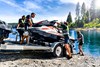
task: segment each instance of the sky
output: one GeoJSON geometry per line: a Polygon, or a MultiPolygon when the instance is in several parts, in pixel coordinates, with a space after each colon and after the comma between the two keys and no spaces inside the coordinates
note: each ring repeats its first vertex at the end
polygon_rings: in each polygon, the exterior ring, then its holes
{"type": "Polygon", "coordinates": [[[18,19],[21,18],[22,15],[28,15],[32,13],[33,11],[36,15],[35,19],[34,17],[34,22],[38,22],[42,20],[50,20],[48,21],[55,20],[62,21],[66,21],[67,15],[68,17],[69,12],[71,12],[72,18],[74,22],[75,14],[75,10],[77,2],[81,3],[79,4],[81,5],[84,1],[87,5],[90,1],[91,0],[0,0],[0,20],[2,20],[8,23],[18,22],[18,19]]]}

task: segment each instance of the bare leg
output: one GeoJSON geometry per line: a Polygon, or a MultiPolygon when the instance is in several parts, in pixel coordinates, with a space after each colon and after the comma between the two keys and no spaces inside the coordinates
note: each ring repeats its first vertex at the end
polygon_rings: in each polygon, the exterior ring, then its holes
{"type": "Polygon", "coordinates": [[[69,57],[72,57],[70,46],[67,44],[66,43],[65,47],[68,53],[69,57]]]}
{"type": "Polygon", "coordinates": [[[26,41],[28,45],[29,43],[29,36],[26,36],[26,41]]]}
{"type": "Polygon", "coordinates": [[[79,52],[81,55],[85,55],[83,53],[82,46],[83,45],[79,45],[79,52]]]}
{"type": "Polygon", "coordinates": [[[20,42],[23,38],[23,36],[21,36],[21,39],[20,42]]]}
{"type": "Polygon", "coordinates": [[[23,36],[21,41],[20,44],[22,44],[24,42],[25,36],[23,36]]]}

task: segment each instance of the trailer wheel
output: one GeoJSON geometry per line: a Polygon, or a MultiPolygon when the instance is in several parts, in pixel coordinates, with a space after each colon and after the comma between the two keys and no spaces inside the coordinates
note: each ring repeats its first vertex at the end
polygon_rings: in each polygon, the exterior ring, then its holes
{"type": "Polygon", "coordinates": [[[54,48],[53,55],[55,57],[62,57],[63,55],[63,49],[62,45],[58,45],[54,48]]]}

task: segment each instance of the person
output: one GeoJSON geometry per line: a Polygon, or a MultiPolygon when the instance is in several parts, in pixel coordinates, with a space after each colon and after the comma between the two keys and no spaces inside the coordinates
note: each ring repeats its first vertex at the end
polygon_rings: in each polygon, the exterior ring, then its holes
{"type": "Polygon", "coordinates": [[[29,32],[28,31],[24,31],[22,39],[20,43],[21,45],[24,41],[25,38],[28,45],[29,43],[29,32]]]}
{"type": "MultiPolygon", "coordinates": [[[[25,15],[23,15],[22,18],[19,19],[17,27],[17,28],[21,27],[19,28],[23,28],[25,26],[24,22],[25,24],[25,15]]],[[[18,31],[20,37],[20,41],[21,41],[23,36],[24,30],[20,29],[18,29],[18,31]]]]}
{"type": "Polygon", "coordinates": [[[79,43],[78,47],[79,49],[79,53],[77,54],[81,54],[79,55],[84,56],[83,49],[82,51],[82,46],[84,42],[83,34],[79,31],[77,31],[77,38],[79,43]]]}
{"type": "Polygon", "coordinates": [[[23,37],[21,42],[20,43],[21,45],[26,37],[26,41],[28,45],[29,43],[29,33],[27,28],[30,27],[32,27],[34,24],[32,18],[36,17],[35,16],[35,13],[31,13],[31,16],[29,15],[26,16],[25,25],[25,32],[23,33],[23,37]]]}
{"type": "Polygon", "coordinates": [[[63,30],[64,38],[65,41],[64,41],[66,52],[67,50],[68,54],[67,58],[69,59],[73,58],[72,57],[70,46],[68,43],[69,37],[69,31],[68,22],[63,22],[65,23],[61,23],[61,26],[63,30]]]}
{"type": "Polygon", "coordinates": [[[25,27],[26,31],[27,29],[27,27],[31,27],[34,26],[33,19],[34,18],[36,14],[35,13],[31,13],[31,16],[29,15],[26,16],[25,27]]]}

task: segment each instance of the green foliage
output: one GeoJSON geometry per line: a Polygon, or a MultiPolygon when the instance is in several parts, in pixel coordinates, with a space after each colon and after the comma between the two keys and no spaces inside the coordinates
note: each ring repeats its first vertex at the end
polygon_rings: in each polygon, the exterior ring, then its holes
{"type": "Polygon", "coordinates": [[[69,27],[72,28],[76,28],[77,26],[77,24],[76,23],[73,23],[69,24],[69,27]]]}
{"type": "Polygon", "coordinates": [[[84,28],[84,21],[82,20],[77,20],[75,21],[76,27],[82,28],[83,26],[84,28]]]}
{"type": "Polygon", "coordinates": [[[89,21],[89,10],[88,12],[87,10],[86,15],[85,23],[88,23],[89,21]]]}
{"type": "Polygon", "coordinates": [[[92,27],[100,28],[100,20],[97,18],[91,22],[84,24],[84,27],[87,28],[94,28],[92,27]]]}
{"type": "Polygon", "coordinates": [[[67,21],[69,24],[72,23],[72,19],[71,12],[69,12],[67,19],[67,21]]]}
{"type": "Polygon", "coordinates": [[[79,1],[76,6],[76,11],[75,24],[72,24],[69,26],[73,27],[85,27],[86,29],[86,27],[90,28],[97,27],[95,28],[100,28],[100,9],[96,9],[95,3],[96,4],[95,2],[97,1],[93,0],[92,0],[90,5],[90,9],[86,9],[85,3],[84,2],[81,6],[81,9],[80,6],[79,1]],[[81,11],[81,12],[80,13],[80,11],[81,11]],[[74,26],[74,25],[75,25],[76,26],[74,26]]]}

